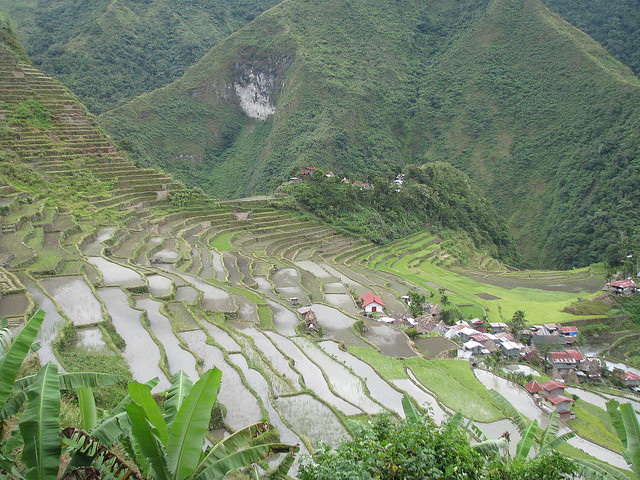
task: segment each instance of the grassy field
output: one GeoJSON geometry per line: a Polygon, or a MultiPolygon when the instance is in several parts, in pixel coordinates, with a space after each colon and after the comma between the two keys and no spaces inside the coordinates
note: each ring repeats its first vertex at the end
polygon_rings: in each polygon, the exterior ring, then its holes
{"type": "Polygon", "coordinates": [[[403,379],[408,378],[404,368],[403,362],[397,359],[388,357],[370,348],[358,347],[349,347],[349,352],[353,354],[371,366],[385,379],[403,379]]]}
{"type": "Polygon", "coordinates": [[[578,399],[575,403],[573,409],[576,415],[576,419],[569,422],[570,427],[572,428],[581,436],[613,450],[618,452],[622,452],[622,445],[615,432],[615,429],[606,411],[582,400],[578,399]]]}
{"type": "MultiPolygon", "coordinates": [[[[522,271],[511,274],[484,272],[488,276],[498,277],[505,286],[499,286],[486,283],[465,276],[465,269],[460,267],[455,271],[436,265],[432,259],[424,259],[421,251],[392,262],[379,261],[383,255],[377,255],[368,265],[400,276],[425,289],[434,293],[436,303],[438,298],[438,288],[444,288],[451,303],[462,306],[460,311],[467,316],[481,316],[484,309],[490,321],[504,321],[510,318],[516,310],[523,310],[529,323],[550,322],[569,322],[576,319],[575,315],[562,311],[577,300],[577,296],[584,297],[591,295],[590,291],[574,292],[525,287],[520,285],[544,285],[544,279],[549,279],[547,283],[566,284],[568,290],[588,278],[588,283],[599,284],[601,276],[604,284],[604,277],[597,269],[593,273],[589,268],[566,271],[522,271]]],[[[385,250],[394,251],[394,246],[387,246],[385,250]]]]}
{"type": "Polygon", "coordinates": [[[405,361],[406,365],[423,385],[435,394],[442,403],[455,411],[460,411],[464,416],[480,422],[491,422],[507,417],[492,402],[487,389],[480,383],[474,375],[468,362],[450,359],[429,361],[419,357],[413,357],[405,361]]]}

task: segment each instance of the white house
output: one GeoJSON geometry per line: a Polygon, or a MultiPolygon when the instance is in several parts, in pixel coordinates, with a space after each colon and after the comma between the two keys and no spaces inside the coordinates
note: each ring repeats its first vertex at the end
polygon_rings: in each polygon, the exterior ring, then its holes
{"type": "Polygon", "coordinates": [[[384,313],[385,304],[380,297],[372,293],[366,293],[357,299],[361,306],[365,311],[367,313],[384,313]]]}

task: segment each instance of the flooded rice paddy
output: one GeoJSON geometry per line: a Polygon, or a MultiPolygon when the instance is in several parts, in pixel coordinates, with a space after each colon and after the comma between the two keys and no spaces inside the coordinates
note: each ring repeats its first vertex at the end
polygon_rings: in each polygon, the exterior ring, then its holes
{"type": "Polygon", "coordinates": [[[60,307],[66,316],[77,326],[87,325],[97,323],[103,320],[102,308],[100,303],[82,276],[66,276],[64,277],[53,277],[40,280],[40,284],[48,294],[60,307]]]}
{"type": "Polygon", "coordinates": [[[169,386],[169,381],[160,367],[161,355],[160,350],[149,333],[143,326],[141,322],[141,311],[133,309],[129,304],[129,299],[124,291],[116,287],[106,287],[98,289],[98,294],[105,304],[115,329],[125,342],[126,346],[123,355],[132,373],[133,378],[141,383],[158,376],[160,381],[153,391],[165,391],[169,386]]]}
{"type": "Polygon", "coordinates": [[[102,330],[98,327],[79,328],[76,332],[77,334],[77,340],[71,349],[71,351],[84,354],[115,355],[117,354],[105,343],[102,330]]]}
{"type": "Polygon", "coordinates": [[[365,330],[362,335],[371,343],[380,349],[382,353],[390,357],[407,357],[416,356],[415,352],[408,344],[408,337],[402,332],[388,325],[378,323],[371,321],[367,321],[365,330]]]}
{"type": "Polygon", "coordinates": [[[102,283],[106,286],[140,287],[146,285],[141,275],[134,270],[123,266],[113,262],[109,261],[102,257],[89,257],[86,259],[98,269],[102,277],[102,283]]]}

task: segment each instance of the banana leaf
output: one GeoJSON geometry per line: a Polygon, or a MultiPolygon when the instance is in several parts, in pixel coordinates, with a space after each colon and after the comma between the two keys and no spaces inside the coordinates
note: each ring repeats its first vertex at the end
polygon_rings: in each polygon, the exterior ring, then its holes
{"type": "Polygon", "coordinates": [[[619,411],[623,422],[626,435],[626,455],[625,459],[629,464],[634,472],[638,475],[640,474],[640,424],[632,405],[627,403],[619,405],[619,411]]]}
{"type": "Polygon", "coordinates": [[[407,395],[406,392],[402,398],[402,405],[405,416],[407,421],[412,422],[421,422],[421,416],[419,412],[407,395]]]}
{"type": "Polygon", "coordinates": [[[537,420],[533,420],[528,426],[522,433],[522,439],[518,442],[514,459],[517,460],[526,460],[532,447],[535,442],[535,436],[537,432],[538,427],[537,420]]]}
{"type": "Polygon", "coordinates": [[[581,478],[588,480],[634,480],[635,476],[633,478],[631,473],[627,474],[618,469],[611,466],[605,463],[595,461],[579,459],[572,459],[574,463],[578,466],[578,472],[581,478]]]}
{"type": "Polygon", "coordinates": [[[22,459],[28,469],[25,476],[30,480],[48,480],[57,478],[60,460],[61,443],[58,437],[60,430],[59,424],[60,404],[60,385],[55,364],[49,363],[41,368],[36,380],[27,393],[27,405],[20,422],[19,427],[23,438],[24,444],[22,459]]]}
{"type": "Polygon", "coordinates": [[[492,398],[500,408],[508,414],[509,418],[511,418],[521,434],[523,432],[529,427],[529,421],[517,410],[513,406],[509,401],[498,392],[494,390],[490,390],[489,393],[492,398]]]}
{"type": "Polygon", "coordinates": [[[144,408],[133,402],[126,405],[126,411],[131,422],[132,429],[131,432],[137,448],[142,453],[137,458],[139,467],[144,468],[148,464],[150,472],[143,472],[146,476],[150,476],[157,480],[168,480],[172,478],[167,467],[165,452],[163,448],[160,440],[154,433],[149,423],[144,408]],[[147,462],[140,462],[143,458],[147,462]]]}
{"type": "Polygon", "coordinates": [[[198,474],[210,464],[220,460],[232,453],[237,451],[250,445],[252,441],[267,431],[273,428],[271,425],[265,422],[260,422],[241,429],[237,431],[228,437],[220,441],[212,447],[201,461],[195,473],[198,474]]]}
{"type": "Polygon", "coordinates": [[[606,404],[606,408],[617,434],[622,443],[623,446],[626,450],[627,444],[627,440],[625,426],[619,411],[619,403],[614,400],[609,400],[606,404]]]}
{"type": "Polygon", "coordinates": [[[167,459],[168,466],[173,475],[173,480],[182,480],[192,474],[196,469],[201,457],[204,438],[210,421],[211,413],[214,404],[220,387],[222,373],[219,369],[215,368],[206,372],[193,386],[177,413],[170,432],[166,447],[167,459]]]}
{"type": "Polygon", "coordinates": [[[78,398],[80,410],[83,422],[84,429],[89,430],[95,428],[97,421],[97,409],[92,389],[87,387],[78,387],[76,391],[78,398]]]}
{"type": "Polygon", "coordinates": [[[273,454],[280,453],[296,453],[300,447],[276,443],[277,444],[263,444],[249,447],[232,453],[209,464],[197,474],[193,476],[193,480],[218,480],[222,478],[229,472],[250,465],[250,464],[264,459],[273,454]]]}
{"type": "Polygon", "coordinates": [[[158,437],[163,445],[165,446],[169,435],[167,425],[163,417],[158,405],[151,395],[151,387],[137,382],[130,382],[128,385],[129,394],[133,402],[140,406],[144,410],[146,419],[154,429],[154,432],[158,437]]]}
{"type": "Polygon", "coordinates": [[[172,377],[172,383],[167,393],[167,398],[165,404],[165,418],[167,425],[171,425],[184,400],[190,391],[193,385],[187,374],[183,371],[178,371],[172,377]]]}
{"type": "MultiPolygon", "coordinates": [[[[111,374],[91,372],[73,372],[69,373],[60,373],[59,376],[61,388],[69,390],[81,387],[93,388],[112,385],[122,380],[121,376],[111,374]]],[[[14,386],[14,390],[18,390],[25,389],[35,381],[36,375],[26,376],[16,381],[14,386]]]]}
{"type": "Polygon", "coordinates": [[[0,406],[4,407],[8,400],[13,390],[13,386],[18,372],[35,338],[44,319],[45,314],[42,310],[38,310],[24,326],[24,327],[14,338],[6,352],[0,360],[0,406]]]}

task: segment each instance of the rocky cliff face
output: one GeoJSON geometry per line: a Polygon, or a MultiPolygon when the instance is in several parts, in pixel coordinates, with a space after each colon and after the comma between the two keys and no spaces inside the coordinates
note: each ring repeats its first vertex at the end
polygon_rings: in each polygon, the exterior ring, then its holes
{"type": "Polygon", "coordinates": [[[269,58],[265,60],[246,63],[236,63],[236,76],[233,88],[239,100],[241,109],[251,118],[263,121],[276,112],[276,102],[275,98],[284,85],[284,71],[291,62],[286,56],[279,58],[269,58]]]}

